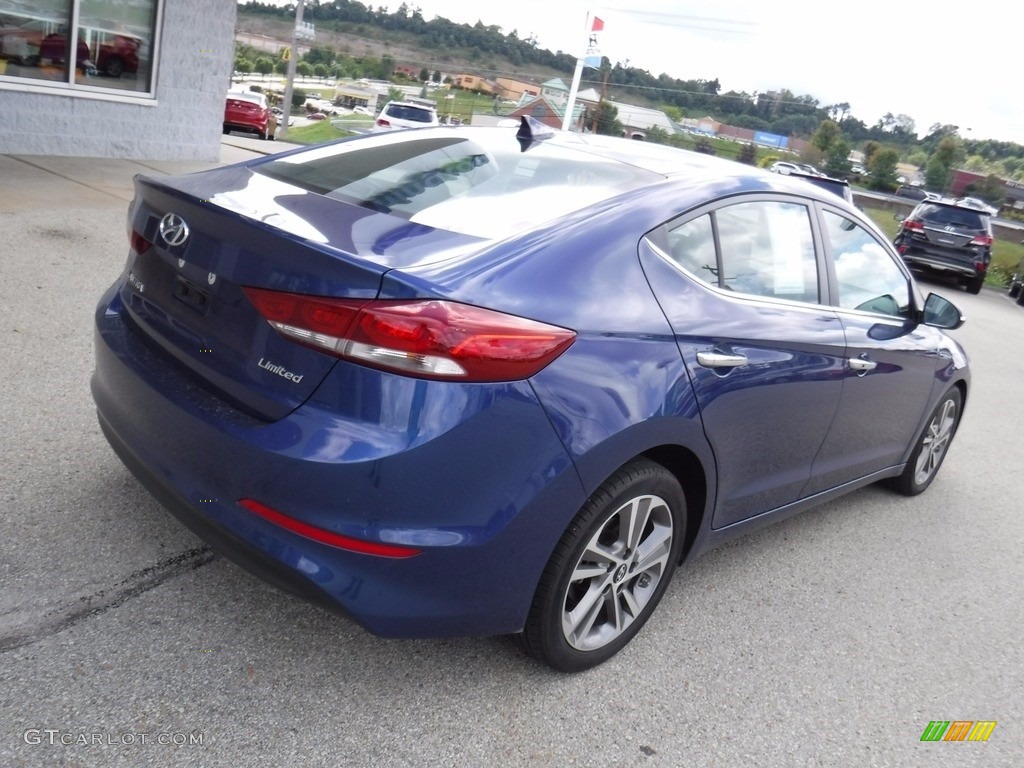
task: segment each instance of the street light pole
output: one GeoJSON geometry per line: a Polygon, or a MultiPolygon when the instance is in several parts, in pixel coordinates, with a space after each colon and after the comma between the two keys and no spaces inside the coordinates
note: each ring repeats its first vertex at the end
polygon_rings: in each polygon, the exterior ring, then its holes
{"type": "Polygon", "coordinates": [[[297,4],[295,24],[292,37],[291,50],[288,63],[284,96],[284,104],[282,105],[283,115],[282,123],[277,132],[277,138],[282,139],[287,138],[288,126],[292,105],[293,84],[298,56],[298,46],[300,38],[304,4],[305,0],[298,0],[297,4]]]}

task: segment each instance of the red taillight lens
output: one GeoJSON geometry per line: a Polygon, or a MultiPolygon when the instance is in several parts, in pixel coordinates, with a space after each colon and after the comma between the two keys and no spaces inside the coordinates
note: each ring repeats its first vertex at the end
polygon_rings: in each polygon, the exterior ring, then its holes
{"type": "Polygon", "coordinates": [[[133,252],[140,254],[152,247],[152,243],[144,238],[140,233],[132,229],[129,234],[130,247],[133,252]]]}
{"type": "Polygon", "coordinates": [[[390,127],[390,122],[382,118],[378,118],[376,122],[376,126],[386,127],[390,127]]]}
{"type": "Polygon", "coordinates": [[[986,246],[991,246],[993,243],[993,237],[989,235],[980,235],[973,238],[970,243],[971,245],[986,246]]]}
{"type": "Polygon", "coordinates": [[[278,332],[294,340],[345,359],[424,378],[479,382],[512,381],[531,377],[559,356],[576,339],[574,331],[479,307],[441,300],[402,301],[330,299],[251,288],[244,289],[253,304],[278,332]]]}
{"type": "Polygon", "coordinates": [[[903,228],[906,230],[924,231],[924,226],[923,222],[911,219],[907,219],[903,221],[903,228]]]}
{"type": "Polygon", "coordinates": [[[314,526],[291,517],[252,499],[244,498],[236,502],[242,507],[276,525],[306,538],[334,547],[357,553],[393,558],[407,558],[420,554],[422,550],[414,547],[367,541],[346,536],[314,526]]]}

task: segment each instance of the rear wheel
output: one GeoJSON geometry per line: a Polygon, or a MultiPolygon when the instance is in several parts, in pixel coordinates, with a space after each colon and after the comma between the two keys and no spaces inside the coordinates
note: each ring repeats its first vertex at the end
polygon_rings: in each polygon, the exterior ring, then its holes
{"type": "Polygon", "coordinates": [[[891,481],[892,487],[903,495],[912,496],[923,492],[933,481],[943,461],[957,429],[961,413],[962,399],[959,388],[953,387],[942,398],[931,415],[921,436],[902,474],[891,481]]]}
{"type": "Polygon", "coordinates": [[[111,56],[106,62],[104,66],[104,72],[108,77],[117,78],[121,77],[124,71],[124,64],[122,59],[117,56],[111,56]]]}
{"type": "Polygon", "coordinates": [[[980,293],[984,284],[984,277],[979,277],[965,283],[965,285],[967,292],[976,295],[980,293]]]}
{"type": "Polygon", "coordinates": [[[575,517],[557,545],[542,575],[521,640],[528,652],[551,667],[566,672],[581,671],[600,664],[622,649],[639,631],[656,608],[678,563],[685,535],[686,509],[683,491],[674,476],[660,464],[640,458],[619,470],[600,487],[575,517]]]}
{"type": "Polygon", "coordinates": [[[1016,297],[1016,303],[1019,305],[1024,306],[1024,286],[1019,291],[1016,297]]]}
{"type": "Polygon", "coordinates": [[[1021,283],[1014,280],[1010,284],[1008,293],[1010,298],[1016,298],[1020,295],[1021,291],[1021,283]]]}

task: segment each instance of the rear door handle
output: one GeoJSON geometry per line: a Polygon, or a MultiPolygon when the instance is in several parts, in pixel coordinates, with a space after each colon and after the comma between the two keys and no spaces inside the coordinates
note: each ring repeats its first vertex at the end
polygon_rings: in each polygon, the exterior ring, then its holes
{"type": "Polygon", "coordinates": [[[851,370],[857,371],[858,376],[863,376],[877,367],[877,363],[868,359],[866,355],[861,355],[860,357],[848,359],[848,364],[851,370]]]}
{"type": "Polygon", "coordinates": [[[707,368],[732,368],[746,365],[748,361],[746,357],[742,355],[727,354],[716,352],[701,351],[697,353],[697,360],[700,365],[707,368]]]}

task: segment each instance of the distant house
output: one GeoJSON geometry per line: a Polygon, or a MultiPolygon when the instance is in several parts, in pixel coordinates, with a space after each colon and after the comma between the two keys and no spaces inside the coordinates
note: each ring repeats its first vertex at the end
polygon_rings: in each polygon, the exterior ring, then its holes
{"type": "Polygon", "coordinates": [[[476,75],[468,74],[459,74],[454,76],[453,80],[456,87],[488,94],[493,94],[498,91],[498,87],[495,82],[476,75]]]}
{"type": "Polygon", "coordinates": [[[414,80],[418,80],[422,69],[409,65],[396,65],[393,70],[393,74],[401,75],[414,80]]]}
{"type": "Polygon", "coordinates": [[[613,101],[609,103],[617,109],[617,118],[624,128],[624,134],[627,138],[640,139],[646,138],[647,132],[654,128],[659,129],[671,135],[678,131],[675,124],[663,111],[613,101]]]}
{"type": "Polygon", "coordinates": [[[519,102],[524,96],[535,97],[540,95],[540,87],[531,82],[504,77],[499,77],[494,79],[499,94],[502,98],[519,102]]]}
{"type": "MultiPolygon", "coordinates": [[[[553,104],[544,96],[538,96],[521,105],[510,113],[508,117],[530,116],[554,129],[561,129],[565,112],[566,103],[553,104]]],[[[573,119],[569,129],[579,131],[583,129],[584,115],[586,111],[586,105],[576,103],[573,112],[573,119]]]]}

